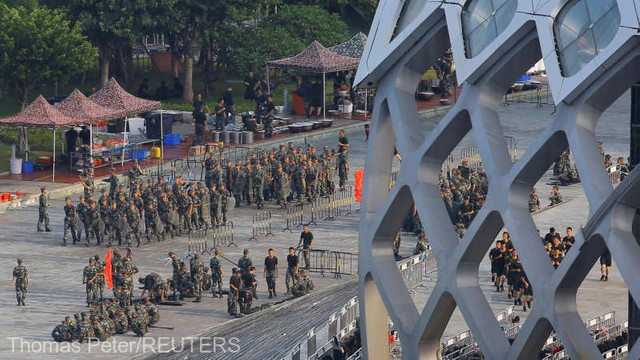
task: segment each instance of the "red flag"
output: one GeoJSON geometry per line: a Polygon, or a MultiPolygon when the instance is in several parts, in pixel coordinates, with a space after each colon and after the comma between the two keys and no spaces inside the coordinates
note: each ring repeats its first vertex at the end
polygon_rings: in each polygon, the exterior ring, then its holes
{"type": "Polygon", "coordinates": [[[357,202],[360,203],[361,201],[363,184],[364,168],[360,168],[355,174],[355,183],[354,196],[357,202]]]}
{"type": "Polygon", "coordinates": [[[113,282],[112,261],[112,253],[111,248],[109,248],[105,260],[106,261],[104,271],[104,276],[106,284],[109,290],[113,288],[113,282]]]}

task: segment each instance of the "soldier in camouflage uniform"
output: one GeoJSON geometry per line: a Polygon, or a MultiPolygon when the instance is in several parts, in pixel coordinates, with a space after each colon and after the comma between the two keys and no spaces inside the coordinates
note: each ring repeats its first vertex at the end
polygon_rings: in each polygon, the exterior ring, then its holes
{"type": "Polygon", "coordinates": [[[243,197],[247,200],[247,205],[250,206],[253,202],[253,180],[251,175],[252,171],[252,166],[250,162],[247,162],[246,166],[243,172],[245,181],[244,182],[244,186],[242,190],[243,197]]]}
{"type": "MultiPolygon", "coordinates": [[[[247,274],[248,274],[250,269],[253,267],[253,263],[251,258],[249,256],[249,250],[244,248],[243,252],[243,256],[239,259],[238,264],[239,270],[243,276],[243,277],[247,274]]],[[[258,299],[255,286],[253,286],[252,289],[253,298],[258,299]]]]}
{"type": "Polygon", "coordinates": [[[540,209],[540,201],[538,195],[536,194],[536,190],[535,187],[530,195],[529,202],[529,211],[532,213],[540,209]]]}
{"type": "Polygon", "coordinates": [[[347,185],[348,177],[348,173],[349,169],[348,164],[348,158],[347,154],[348,152],[346,148],[341,151],[343,152],[339,154],[338,159],[339,184],[339,188],[343,188],[347,185]]]}
{"type": "Polygon", "coordinates": [[[245,177],[241,166],[241,162],[242,161],[238,160],[235,167],[232,170],[232,183],[228,184],[229,190],[233,192],[236,202],[236,207],[240,206],[240,203],[242,199],[242,189],[244,186],[245,177]]]}
{"type": "Polygon", "coordinates": [[[116,172],[115,168],[111,167],[109,171],[110,175],[110,176],[107,181],[109,184],[109,196],[111,200],[115,200],[116,199],[116,195],[118,191],[119,185],[119,181],[117,175],[116,177],[116,172]]]}
{"type": "Polygon", "coordinates": [[[199,220],[202,216],[202,204],[198,195],[192,183],[192,188],[189,189],[188,194],[191,201],[192,206],[191,223],[196,230],[200,229],[201,224],[199,220]]]}
{"type": "Polygon", "coordinates": [[[151,237],[156,237],[158,242],[164,239],[164,234],[159,227],[160,221],[157,209],[153,203],[149,203],[145,209],[145,213],[144,214],[145,218],[146,232],[147,242],[151,242],[151,237]]]}
{"type": "Polygon", "coordinates": [[[276,185],[278,199],[277,202],[282,208],[286,208],[287,204],[287,199],[290,193],[290,189],[288,175],[284,172],[282,167],[278,167],[277,171],[273,179],[276,185]]]}
{"type": "Polygon", "coordinates": [[[209,206],[210,204],[210,219],[212,227],[217,227],[220,223],[220,194],[217,189],[217,188],[214,184],[211,188],[209,195],[210,195],[209,206]]]}
{"type": "Polygon", "coordinates": [[[306,185],[306,165],[302,164],[298,164],[298,165],[294,167],[294,171],[293,171],[291,179],[293,184],[293,191],[294,195],[297,199],[298,202],[300,202],[305,193],[306,185]]]}
{"type": "Polygon", "coordinates": [[[122,244],[122,235],[123,230],[121,227],[121,218],[124,216],[119,208],[117,203],[113,202],[109,210],[109,222],[110,226],[108,243],[110,247],[116,238],[120,247],[122,244]]]}
{"type": "Polygon", "coordinates": [[[561,195],[558,190],[558,186],[553,186],[553,188],[549,196],[550,203],[550,207],[551,206],[561,203],[563,200],[561,195]]]}
{"type": "Polygon", "coordinates": [[[104,297],[105,281],[105,273],[104,275],[105,267],[105,262],[101,261],[100,256],[96,254],[94,257],[95,261],[95,265],[97,274],[95,281],[96,286],[100,301],[103,301],[104,297]]]}
{"type": "Polygon", "coordinates": [[[222,288],[223,284],[222,279],[224,277],[224,273],[220,261],[220,257],[221,253],[220,250],[216,249],[215,254],[210,260],[211,275],[212,281],[211,289],[213,297],[216,298],[216,288],[218,291],[219,297],[222,298],[222,288]]]}
{"type": "Polygon", "coordinates": [[[139,316],[139,315],[135,310],[132,314],[131,324],[131,328],[138,338],[139,337],[143,337],[147,331],[147,324],[143,317],[139,316]]]}
{"type": "Polygon", "coordinates": [[[12,285],[15,289],[18,306],[26,306],[25,301],[29,283],[29,277],[28,272],[26,268],[23,264],[22,259],[17,259],[17,266],[13,270],[13,278],[12,285]]]}
{"type": "Polygon", "coordinates": [[[118,309],[118,315],[114,318],[116,329],[116,334],[124,334],[128,332],[129,328],[129,322],[127,317],[123,308],[118,309]]]}
{"type": "Polygon", "coordinates": [[[39,216],[37,226],[37,232],[42,232],[41,223],[44,223],[46,232],[51,232],[49,225],[49,217],[47,209],[50,205],[48,198],[48,192],[46,188],[42,186],[41,193],[39,197],[39,216]]]}
{"type": "Polygon", "coordinates": [[[305,184],[306,184],[306,196],[309,203],[311,203],[315,199],[317,190],[317,186],[318,168],[314,165],[312,160],[308,160],[307,165],[305,184]]]}
{"type": "Polygon", "coordinates": [[[78,332],[77,334],[78,340],[79,342],[83,342],[85,341],[89,342],[90,339],[94,337],[95,334],[92,326],[89,322],[89,319],[83,311],[82,315],[82,319],[78,324],[77,328],[78,332]]]}
{"type": "Polygon", "coordinates": [[[141,243],[140,224],[140,217],[138,211],[133,203],[131,204],[125,213],[125,220],[128,224],[128,228],[129,230],[126,237],[127,239],[128,246],[131,246],[133,238],[134,236],[137,241],[137,246],[139,247],[141,243]]]}
{"type": "Polygon", "coordinates": [[[254,169],[251,173],[252,195],[253,199],[256,204],[258,209],[262,209],[264,205],[263,188],[263,175],[260,163],[256,164],[254,169]]]}
{"type": "Polygon", "coordinates": [[[89,226],[89,235],[85,245],[88,246],[95,235],[98,246],[101,244],[101,233],[99,224],[100,220],[100,215],[99,208],[97,207],[95,202],[91,202],[90,206],[85,215],[86,222],[89,226]]]}
{"type": "Polygon", "coordinates": [[[129,179],[129,185],[131,193],[132,196],[138,184],[139,186],[140,178],[143,174],[144,174],[139,164],[137,159],[134,159],[133,162],[134,165],[129,169],[127,175],[129,179]]]}
{"type": "Polygon", "coordinates": [[[92,306],[90,305],[97,300],[97,287],[95,281],[97,277],[97,271],[94,258],[90,258],[89,263],[83,270],[83,282],[86,286],[87,302],[88,306],[92,306]]]}
{"type": "Polygon", "coordinates": [[[82,183],[84,191],[84,195],[87,200],[91,194],[92,196],[94,192],[94,183],[93,170],[88,170],[87,174],[84,177],[80,176],[82,183]]]}
{"type": "Polygon", "coordinates": [[[65,199],[64,213],[65,211],[64,226],[64,230],[63,241],[62,245],[65,246],[67,241],[69,231],[71,231],[73,241],[73,245],[74,244],[79,241],[78,239],[76,227],[76,207],[71,203],[71,199],[67,196],[65,199]]]}
{"type": "Polygon", "coordinates": [[[171,258],[172,262],[173,273],[172,278],[172,289],[173,295],[175,295],[177,290],[178,290],[179,274],[181,270],[184,266],[184,262],[181,258],[177,257],[173,251],[172,251],[168,253],[169,258],[171,258]]]}
{"type": "Polygon", "coordinates": [[[192,285],[193,293],[196,298],[193,302],[199,302],[201,301],[203,282],[204,269],[204,265],[200,259],[200,256],[196,254],[194,258],[195,259],[191,274],[192,276],[192,285]]]}
{"type": "Polygon", "coordinates": [[[159,321],[160,317],[159,311],[158,310],[156,306],[152,304],[148,299],[145,303],[145,307],[144,311],[147,313],[149,325],[153,325],[159,321]]]}
{"type": "Polygon", "coordinates": [[[179,228],[189,233],[191,230],[191,216],[193,208],[191,200],[186,191],[182,189],[182,191],[178,196],[178,213],[180,217],[179,224],[179,228]]]}
{"type": "Polygon", "coordinates": [[[80,196],[80,201],[77,207],[77,213],[80,221],[82,222],[83,226],[79,228],[78,233],[78,240],[81,240],[82,236],[82,230],[84,227],[85,235],[85,241],[88,241],[89,238],[90,226],[88,217],[89,205],[86,201],[84,196],[80,196]]]}
{"type": "Polygon", "coordinates": [[[222,222],[221,223],[218,219],[218,223],[222,225],[226,225],[228,220],[227,218],[228,206],[228,200],[231,195],[227,189],[226,188],[224,184],[222,184],[218,190],[220,199],[220,211],[222,218],[221,217],[222,222]]]}

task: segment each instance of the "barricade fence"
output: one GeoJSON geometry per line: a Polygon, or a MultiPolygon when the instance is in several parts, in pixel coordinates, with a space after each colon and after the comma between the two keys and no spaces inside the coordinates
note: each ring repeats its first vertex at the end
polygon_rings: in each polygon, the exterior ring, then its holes
{"type": "Polygon", "coordinates": [[[234,241],[234,225],[232,221],[227,221],[227,224],[217,226],[210,229],[212,243],[213,247],[217,248],[225,245],[228,247],[232,245],[237,247],[234,241]]]}
{"type": "Polygon", "coordinates": [[[346,216],[351,215],[352,211],[353,197],[353,188],[349,185],[344,188],[340,190],[335,191],[331,196],[332,200],[331,202],[332,206],[331,205],[332,214],[333,218],[340,216],[346,216]]]}
{"type": "Polygon", "coordinates": [[[538,89],[518,90],[514,90],[504,95],[503,101],[508,104],[510,102],[518,102],[531,103],[539,105],[554,105],[551,91],[549,85],[545,83],[539,85],[538,89]]]}
{"type": "Polygon", "coordinates": [[[325,274],[333,274],[335,278],[339,278],[343,275],[357,275],[357,253],[353,253],[318,249],[309,249],[311,250],[298,249],[297,254],[302,268],[303,263],[307,271],[319,273],[324,277],[325,274]],[[305,262],[308,254],[309,263],[305,262]]]}
{"type": "Polygon", "coordinates": [[[281,231],[285,232],[286,231],[293,232],[293,228],[296,227],[296,228],[304,225],[304,207],[302,203],[295,203],[287,206],[286,213],[286,227],[281,231]]]}
{"type": "Polygon", "coordinates": [[[266,237],[275,235],[272,232],[272,217],[270,211],[263,211],[258,213],[253,216],[252,225],[252,235],[249,239],[249,241],[254,240],[258,241],[258,236],[262,236],[266,237]]]}
{"type": "Polygon", "coordinates": [[[203,229],[198,230],[193,230],[189,232],[187,246],[188,244],[188,253],[192,254],[196,254],[196,253],[200,254],[205,252],[209,252],[210,249],[207,237],[207,230],[203,229]]]}

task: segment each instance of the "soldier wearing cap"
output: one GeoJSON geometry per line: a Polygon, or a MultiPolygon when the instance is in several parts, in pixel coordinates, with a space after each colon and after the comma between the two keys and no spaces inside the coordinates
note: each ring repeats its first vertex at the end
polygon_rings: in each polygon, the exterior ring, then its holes
{"type": "Polygon", "coordinates": [[[64,213],[65,211],[64,226],[64,230],[63,241],[62,245],[66,246],[69,230],[71,232],[73,240],[73,245],[79,241],[77,233],[77,228],[76,207],[72,203],[70,197],[66,197],[65,200],[64,213]]]}
{"type": "Polygon", "coordinates": [[[46,187],[41,187],[41,193],[39,197],[39,216],[37,226],[37,231],[42,233],[41,223],[44,223],[46,232],[51,232],[49,225],[49,218],[47,209],[50,205],[48,198],[48,192],[46,187]]]}
{"type": "Polygon", "coordinates": [[[27,290],[29,283],[29,277],[28,272],[25,266],[24,267],[22,259],[18,258],[17,261],[18,265],[13,269],[13,280],[12,285],[15,289],[18,306],[26,306],[25,301],[27,290]]]}

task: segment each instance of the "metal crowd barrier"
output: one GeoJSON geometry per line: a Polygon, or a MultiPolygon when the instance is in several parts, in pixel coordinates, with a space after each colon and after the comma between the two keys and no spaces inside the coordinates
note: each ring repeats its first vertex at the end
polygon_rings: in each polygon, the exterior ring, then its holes
{"type": "Polygon", "coordinates": [[[292,232],[292,227],[299,227],[304,225],[304,207],[302,203],[297,203],[288,206],[286,210],[286,227],[282,230],[283,232],[287,231],[292,232]]]}
{"type": "Polygon", "coordinates": [[[613,188],[615,188],[620,184],[621,180],[622,172],[615,164],[607,168],[607,173],[611,184],[613,188]]]}
{"type": "Polygon", "coordinates": [[[481,159],[478,146],[467,146],[469,147],[464,147],[460,149],[460,162],[466,161],[469,168],[476,170],[482,166],[482,159],[481,159]]]}
{"type": "MultiPolygon", "coordinates": [[[[325,274],[334,274],[334,278],[339,278],[343,275],[357,275],[357,253],[342,252],[338,251],[315,249],[309,250],[310,266],[308,271],[320,273],[324,277],[325,274]]],[[[304,250],[299,248],[297,254],[302,265],[303,254],[304,250]]]]}
{"type": "Polygon", "coordinates": [[[258,241],[258,236],[263,236],[268,237],[269,235],[274,236],[272,232],[272,217],[270,211],[265,211],[257,213],[253,216],[252,227],[252,235],[249,239],[249,241],[254,240],[258,241]]]}
{"type": "Polygon", "coordinates": [[[544,105],[554,105],[552,96],[550,88],[548,84],[544,83],[540,85],[539,89],[523,90],[517,91],[513,91],[510,93],[505,93],[504,97],[504,101],[507,105],[510,102],[520,102],[537,104],[544,105]]]}
{"type": "Polygon", "coordinates": [[[193,230],[189,233],[188,240],[187,245],[188,243],[188,253],[193,253],[191,254],[209,252],[210,248],[209,247],[207,236],[207,230],[203,229],[198,230],[193,230]]]}
{"type": "Polygon", "coordinates": [[[237,247],[234,241],[234,225],[232,221],[227,221],[226,224],[215,227],[210,230],[211,234],[212,245],[217,248],[225,245],[228,247],[232,245],[237,247]]]}
{"type": "Polygon", "coordinates": [[[340,216],[347,216],[352,214],[353,194],[353,188],[349,185],[344,188],[345,189],[335,191],[331,196],[332,200],[331,204],[332,214],[333,218],[340,216]]]}

